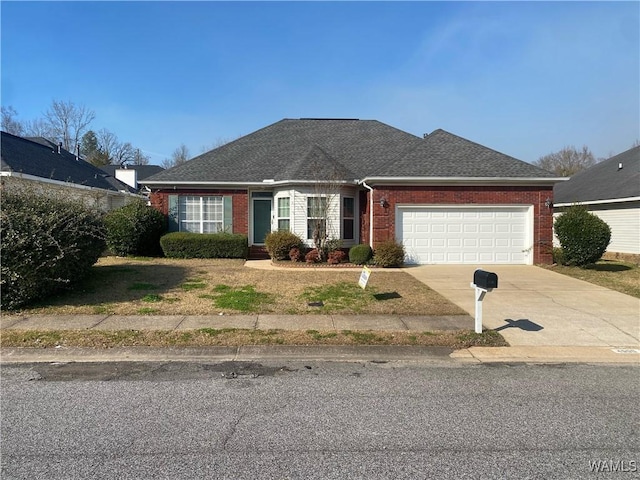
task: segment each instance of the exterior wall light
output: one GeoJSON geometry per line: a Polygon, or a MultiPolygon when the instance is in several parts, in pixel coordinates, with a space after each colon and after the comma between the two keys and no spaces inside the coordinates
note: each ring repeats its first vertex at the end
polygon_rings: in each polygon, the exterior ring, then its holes
{"type": "Polygon", "coordinates": [[[388,200],[384,197],[383,196],[380,200],[380,206],[384,208],[387,208],[389,205],[388,200]]]}

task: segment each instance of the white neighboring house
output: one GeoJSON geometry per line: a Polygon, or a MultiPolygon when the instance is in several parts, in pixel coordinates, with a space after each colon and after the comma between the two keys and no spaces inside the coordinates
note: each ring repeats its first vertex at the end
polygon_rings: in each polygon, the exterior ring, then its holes
{"type": "Polygon", "coordinates": [[[640,145],[601,162],[590,168],[573,176],[569,181],[556,184],[554,188],[554,218],[573,205],[582,205],[606,222],[611,228],[611,241],[606,252],[615,253],[640,254],[640,145]]]}
{"type": "Polygon", "coordinates": [[[1,132],[0,178],[3,190],[24,187],[32,188],[36,193],[63,194],[75,199],[81,199],[88,207],[95,207],[103,211],[108,211],[122,206],[141,196],[132,188],[58,145],[42,138],[25,138],[1,132]]]}

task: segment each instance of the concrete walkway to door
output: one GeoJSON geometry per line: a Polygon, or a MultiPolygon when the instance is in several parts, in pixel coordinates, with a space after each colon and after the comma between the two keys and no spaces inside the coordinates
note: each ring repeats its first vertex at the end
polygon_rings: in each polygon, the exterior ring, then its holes
{"type": "Polygon", "coordinates": [[[476,267],[498,273],[498,288],[487,294],[483,302],[483,327],[499,331],[512,347],[540,347],[549,346],[631,348],[636,349],[640,348],[640,299],[534,266],[513,266],[501,265],[480,267],[465,265],[428,265],[408,267],[404,270],[474,316],[475,303],[474,290],[470,285],[476,267]]]}

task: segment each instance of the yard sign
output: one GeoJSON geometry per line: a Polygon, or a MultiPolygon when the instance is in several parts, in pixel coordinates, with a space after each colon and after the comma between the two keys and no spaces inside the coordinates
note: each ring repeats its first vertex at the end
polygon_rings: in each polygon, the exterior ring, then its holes
{"type": "Polygon", "coordinates": [[[359,279],[359,286],[363,289],[365,289],[370,275],[371,271],[368,267],[364,266],[359,279]]]}

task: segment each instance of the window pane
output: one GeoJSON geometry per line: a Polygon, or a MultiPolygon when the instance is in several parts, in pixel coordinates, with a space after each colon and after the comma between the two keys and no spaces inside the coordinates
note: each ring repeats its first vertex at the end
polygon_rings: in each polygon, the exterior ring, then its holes
{"type": "Polygon", "coordinates": [[[279,198],[278,201],[278,217],[287,218],[290,216],[290,200],[287,196],[287,198],[279,198]]]}
{"type": "Polygon", "coordinates": [[[181,223],[181,231],[185,231],[199,233],[214,233],[222,230],[223,220],[223,197],[219,196],[206,196],[202,197],[196,196],[181,196],[179,199],[179,216],[181,223]]]}
{"type": "Polygon", "coordinates": [[[314,234],[317,230],[318,235],[323,239],[326,235],[326,224],[324,219],[309,219],[307,222],[307,239],[314,239],[314,234]]]}
{"type": "Polygon", "coordinates": [[[354,198],[350,198],[346,197],[348,198],[343,198],[343,217],[346,218],[353,218],[354,216],[354,198]]]}
{"type": "Polygon", "coordinates": [[[325,215],[327,208],[327,197],[308,197],[308,201],[307,216],[311,218],[318,217],[322,217],[325,215]]]}
{"type": "Polygon", "coordinates": [[[354,238],[354,220],[352,219],[344,219],[343,222],[343,238],[349,240],[355,239],[354,238]]]}
{"type": "Polygon", "coordinates": [[[278,230],[283,231],[289,231],[290,229],[290,220],[288,219],[279,219],[278,222],[278,230]]]}

